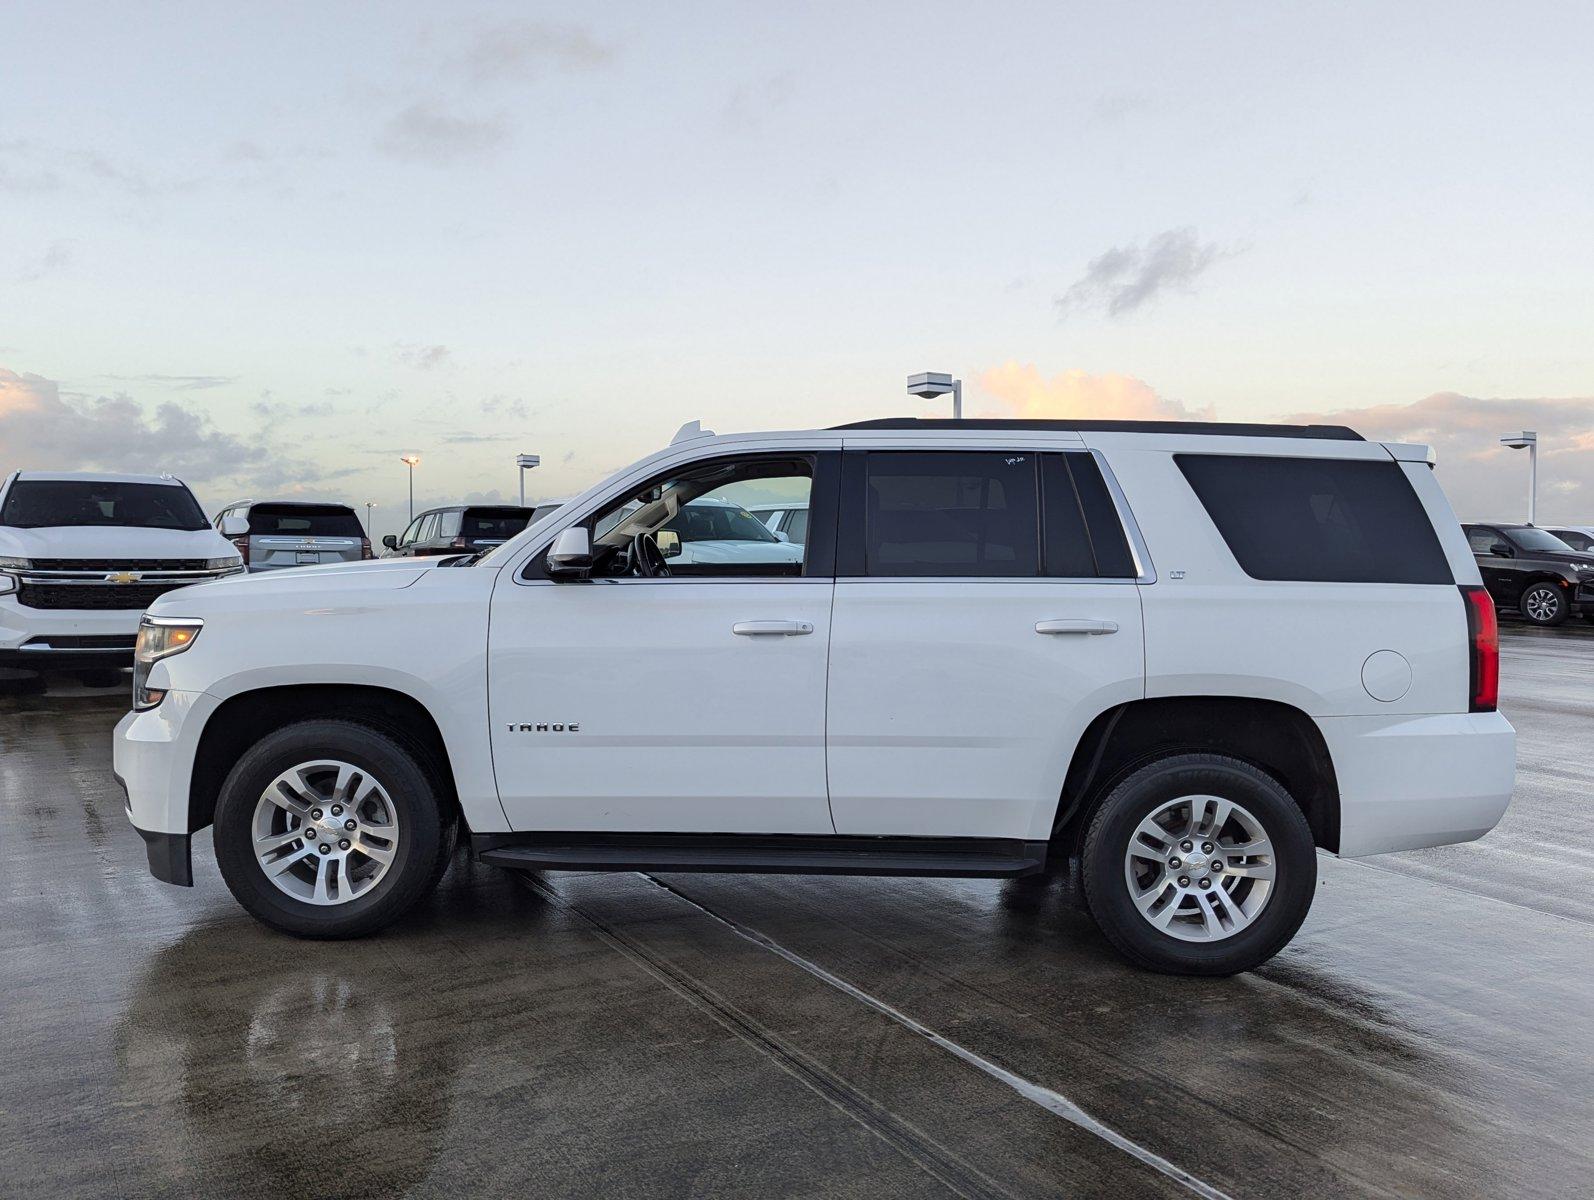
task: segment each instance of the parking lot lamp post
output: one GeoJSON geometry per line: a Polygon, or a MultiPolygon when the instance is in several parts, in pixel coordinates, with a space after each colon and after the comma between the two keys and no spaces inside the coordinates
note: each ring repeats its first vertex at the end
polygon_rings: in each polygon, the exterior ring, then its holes
{"type": "Polygon", "coordinates": [[[1527,449],[1529,453],[1529,474],[1527,520],[1528,525],[1534,525],[1536,518],[1536,462],[1537,440],[1536,432],[1524,430],[1516,434],[1500,438],[1501,443],[1513,449],[1527,449]]]}
{"type": "Polygon", "coordinates": [[[951,394],[953,401],[953,420],[961,420],[961,381],[946,373],[926,372],[908,376],[907,389],[909,393],[923,399],[930,399],[942,395],[951,394]]]}
{"type": "Polygon", "coordinates": [[[537,467],[540,463],[540,456],[532,454],[520,454],[516,457],[519,479],[520,503],[521,507],[525,507],[525,489],[524,482],[526,470],[537,467]]]}
{"type": "Polygon", "coordinates": [[[414,512],[413,470],[420,460],[419,455],[406,455],[401,457],[401,461],[407,465],[409,478],[409,520],[413,522],[414,512]]]}
{"type": "Polygon", "coordinates": [[[372,536],[372,532],[374,517],[374,502],[366,502],[367,514],[366,531],[368,539],[372,536]]]}

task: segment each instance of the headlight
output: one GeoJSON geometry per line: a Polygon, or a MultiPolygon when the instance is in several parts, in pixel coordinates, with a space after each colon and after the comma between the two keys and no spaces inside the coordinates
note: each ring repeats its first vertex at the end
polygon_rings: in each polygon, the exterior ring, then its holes
{"type": "Polygon", "coordinates": [[[183,652],[190,648],[204,625],[198,618],[181,619],[146,616],[141,619],[135,646],[133,677],[133,707],[136,712],[157,707],[165,697],[165,690],[150,689],[146,686],[152,665],[157,661],[183,652]]]}
{"type": "Polygon", "coordinates": [[[243,562],[241,555],[232,555],[224,557],[206,559],[206,569],[215,570],[242,568],[243,562]]]}
{"type": "Polygon", "coordinates": [[[25,558],[0,556],[0,570],[26,570],[32,567],[31,560],[25,558]]]}

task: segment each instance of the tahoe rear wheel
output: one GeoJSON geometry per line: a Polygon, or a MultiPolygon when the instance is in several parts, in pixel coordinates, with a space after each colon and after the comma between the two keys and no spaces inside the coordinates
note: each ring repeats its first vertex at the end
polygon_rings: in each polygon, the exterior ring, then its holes
{"type": "Polygon", "coordinates": [[[445,868],[453,847],[454,823],[436,782],[406,743],[375,728],[341,720],[311,720],[281,728],[262,739],[240,758],[224,783],[217,801],[214,837],[218,864],[231,893],[259,920],[295,935],[323,938],[357,937],[376,931],[399,917],[432,889],[445,868]]]}
{"type": "Polygon", "coordinates": [[[1541,582],[1530,586],[1522,594],[1519,605],[1522,616],[1535,624],[1546,626],[1559,625],[1568,618],[1568,605],[1559,587],[1550,583],[1541,582]]]}
{"type": "Polygon", "coordinates": [[[1246,762],[1212,753],[1168,755],[1136,770],[1109,793],[1092,817],[1083,848],[1083,881],[1090,910],[1107,938],[1134,963],[1157,971],[1196,975],[1229,975],[1261,965],[1290,941],[1309,910],[1315,888],[1316,860],[1313,839],[1302,810],[1276,780],[1246,762]]]}

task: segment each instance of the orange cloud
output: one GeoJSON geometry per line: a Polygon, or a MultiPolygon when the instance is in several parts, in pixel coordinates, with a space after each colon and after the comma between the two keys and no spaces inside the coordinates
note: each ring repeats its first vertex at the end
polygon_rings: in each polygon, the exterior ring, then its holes
{"type": "Polygon", "coordinates": [[[1134,376],[1114,373],[1094,375],[1082,370],[1068,370],[1046,379],[1035,365],[1010,361],[977,377],[980,389],[994,400],[999,409],[981,415],[1027,419],[1214,420],[1214,410],[1209,406],[1195,410],[1177,400],[1162,397],[1146,382],[1134,376]]]}

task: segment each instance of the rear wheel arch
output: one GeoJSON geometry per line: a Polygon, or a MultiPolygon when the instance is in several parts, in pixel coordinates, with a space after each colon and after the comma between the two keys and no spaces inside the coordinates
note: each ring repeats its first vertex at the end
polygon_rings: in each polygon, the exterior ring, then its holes
{"type": "Polygon", "coordinates": [[[368,685],[311,684],[270,687],[243,692],[228,698],[207,718],[196,751],[190,782],[188,827],[192,833],[212,824],[220,789],[239,758],[252,746],[279,728],[318,718],[333,718],[370,726],[401,741],[425,767],[455,815],[460,813],[454,772],[440,728],[429,710],[412,696],[392,689],[368,685]]]}
{"type": "Polygon", "coordinates": [[[1098,713],[1079,740],[1067,770],[1054,821],[1052,839],[1059,855],[1078,856],[1093,810],[1115,785],[1149,761],[1175,754],[1198,752],[1221,754],[1246,762],[1275,778],[1303,810],[1317,847],[1338,852],[1341,802],[1333,762],[1319,728],[1305,712],[1283,702],[1245,697],[1188,696],[1130,701],[1098,713]]]}

